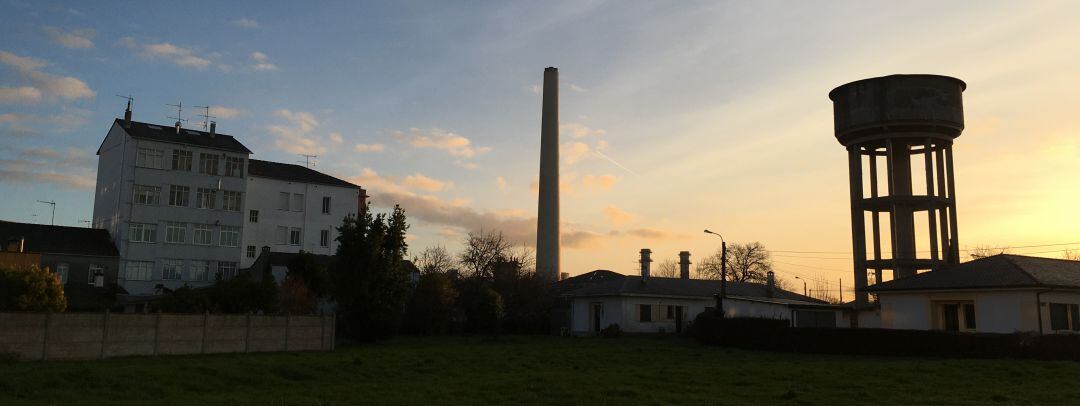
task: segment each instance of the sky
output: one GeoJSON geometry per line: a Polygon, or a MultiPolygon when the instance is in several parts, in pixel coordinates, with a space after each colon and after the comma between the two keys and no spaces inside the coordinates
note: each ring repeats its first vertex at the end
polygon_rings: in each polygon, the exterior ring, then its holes
{"type": "Polygon", "coordinates": [[[1080,12],[1080,2],[963,1],[667,2],[623,1],[507,2],[70,2],[0,0],[0,157],[0,219],[48,223],[52,207],[37,200],[56,201],[56,224],[82,226],[92,217],[97,148],[114,118],[123,116],[124,95],[134,96],[134,120],[170,125],[180,101],[189,129],[203,125],[195,105],[210,106],[220,132],[236,136],[260,159],[301,163],[301,154],[317,155],[314,168],[364,186],[378,211],[401,203],[410,219],[410,253],[440,244],[455,252],[470,230],[500,231],[516,243],[534,245],[542,73],[547,65],[560,68],[563,271],[574,275],[600,268],[635,274],[639,249],[649,247],[658,263],[690,250],[693,262],[716,251],[720,240],[701,232],[705,227],[722,233],[730,244],[758,241],[773,251],[777,276],[794,284],[796,275],[819,287],[849,295],[852,280],[850,215],[845,149],[834,139],[829,90],[846,82],[895,73],[934,73],[964,79],[966,129],[954,146],[961,248],[1010,246],[1015,253],[1060,257],[1065,249],[1080,249],[1080,123],[1080,30],[1073,20],[1080,12]]]}

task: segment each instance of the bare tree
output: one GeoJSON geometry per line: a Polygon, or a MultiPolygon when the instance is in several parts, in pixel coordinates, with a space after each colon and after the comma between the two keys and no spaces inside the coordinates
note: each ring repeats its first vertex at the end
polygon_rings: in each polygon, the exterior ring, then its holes
{"type": "Polygon", "coordinates": [[[420,270],[422,274],[439,273],[443,273],[450,270],[455,266],[455,260],[445,247],[441,246],[433,246],[425,249],[419,253],[419,255],[413,258],[413,262],[420,270]]]}
{"type": "Polygon", "coordinates": [[[672,278],[677,277],[678,269],[678,265],[674,260],[670,259],[666,259],[659,263],[652,272],[654,276],[661,277],[667,277],[672,278]]]}
{"type": "MultiPolygon", "coordinates": [[[[757,282],[762,283],[766,281],[766,273],[772,269],[772,262],[770,254],[759,241],[746,244],[731,244],[728,249],[727,258],[727,280],[742,282],[757,282]]],[[[719,249],[717,252],[700,260],[696,270],[697,277],[701,279],[720,279],[722,271],[721,264],[722,253],[719,249]]]]}
{"type": "Polygon", "coordinates": [[[1010,247],[993,247],[985,245],[978,245],[973,248],[969,250],[969,254],[972,260],[989,257],[990,256],[1002,254],[1006,254],[1010,253],[1010,247]]]}
{"type": "Polygon", "coordinates": [[[508,261],[513,257],[513,246],[504,236],[501,232],[490,233],[482,230],[478,232],[470,232],[465,240],[465,249],[459,256],[459,260],[465,274],[485,278],[493,277],[493,266],[499,262],[508,261]]]}
{"type": "Polygon", "coordinates": [[[1066,249],[1063,254],[1063,259],[1069,260],[1080,261],[1080,251],[1075,251],[1070,249],[1066,249]]]}

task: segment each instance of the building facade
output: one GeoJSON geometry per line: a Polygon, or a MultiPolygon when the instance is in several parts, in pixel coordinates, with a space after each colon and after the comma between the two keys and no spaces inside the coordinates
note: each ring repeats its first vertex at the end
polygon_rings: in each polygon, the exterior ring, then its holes
{"type": "Polygon", "coordinates": [[[132,295],[149,295],[186,285],[203,286],[213,283],[218,276],[231,278],[240,267],[242,229],[245,221],[246,169],[250,150],[230,135],[216,133],[215,124],[206,132],[180,128],[179,124],[169,127],[131,121],[129,109],[125,118],[115,120],[97,153],[99,157],[93,221],[93,227],[107,230],[115,242],[121,258],[119,284],[132,295]]]}
{"type": "Polygon", "coordinates": [[[242,237],[243,254],[241,268],[249,268],[266,246],[276,253],[296,253],[302,250],[318,255],[333,255],[337,248],[337,230],[346,216],[357,214],[361,205],[365,204],[366,194],[359,186],[303,166],[250,159],[246,181],[247,193],[244,209],[244,229],[242,237]]]}

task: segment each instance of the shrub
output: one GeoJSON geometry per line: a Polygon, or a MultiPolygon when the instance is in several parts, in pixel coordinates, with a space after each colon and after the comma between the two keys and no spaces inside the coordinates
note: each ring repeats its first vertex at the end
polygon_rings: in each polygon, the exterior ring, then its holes
{"type": "Polygon", "coordinates": [[[617,338],[621,336],[622,332],[620,326],[617,324],[611,324],[604,328],[600,332],[600,336],[604,338],[617,338]]]}
{"type": "Polygon", "coordinates": [[[0,266],[0,310],[43,311],[61,312],[67,309],[67,301],[58,277],[33,265],[31,266],[0,266]]]}

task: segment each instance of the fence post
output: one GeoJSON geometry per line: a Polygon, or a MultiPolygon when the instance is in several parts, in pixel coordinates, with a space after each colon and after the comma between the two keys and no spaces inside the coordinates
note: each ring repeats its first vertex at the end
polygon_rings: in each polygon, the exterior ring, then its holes
{"type": "Polygon", "coordinates": [[[154,335],[153,350],[153,354],[155,357],[158,353],[160,329],[161,313],[160,309],[156,314],[154,335]]]}
{"type": "Polygon", "coordinates": [[[208,318],[209,312],[205,310],[204,315],[202,329],[202,334],[200,354],[206,354],[206,344],[208,324],[208,318]]]}
{"type": "Polygon", "coordinates": [[[104,359],[106,356],[106,351],[108,339],[110,311],[107,308],[104,313],[103,319],[101,348],[99,356],[99,359],[104,359]]]}
{"type": "Polygon", "coordinates": [[[48,312],[45,316],[45,320],[43,332],[42,349],[42,353],[41,360],[47,360],[48,358],[47,354],[48,348],[48,336],[52,313],[48,312]]]}
{"type": "Polygon", "coordinates": [[[320,340],[319,351],[325,351],[327,346],[326,343],[326,315],[320,315],[320,340]]]}
{"type": "Polygon", "coordinates": [[[244,343],[244,353],[247,353],[249,350],[250,332],[251,326],[251,314],[250,312],[246,314],[246,325],[244,343]]]}
{"type": "Polygon", "coordinates": [[[284,351],[289,351],[289,336],[290,322],[290,318],[291,316],[287,313],[286,312],[285,321],[285,328],[284,347],[284,351]]]}
{"type": "Polygon", "coordinates": [[[336,313],[331,313],[331,333],[330,350],[334,352],[336,345],[336,313]]]}

